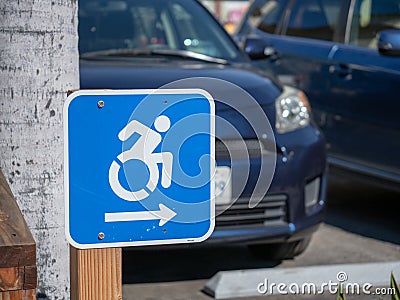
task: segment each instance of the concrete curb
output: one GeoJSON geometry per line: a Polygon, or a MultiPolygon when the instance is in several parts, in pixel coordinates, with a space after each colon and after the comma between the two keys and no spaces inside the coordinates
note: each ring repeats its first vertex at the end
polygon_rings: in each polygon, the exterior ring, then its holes
{"type": "Polygon", "coordinates": [[[349,285],[350,291],[352,291],[350,285],[355,284],[359,284],[362,292],[362,288],[364,284],[370,284],[370,291],[373,292],[373,287],[389,286],[391,271],[395,274],[396,278],[400,278],[400,261],[388,262],[352,264],[330,265],[291,268],[226,271],[219,272],[208,281],[204,288],[204,292],[217,299],[225,299],[241,297],[260,296],[266,296],[271,295],[271,289],[275,295],[280,294],[277,289],[278,284],[283,284],[287,287],[283,289],[289,294],[293,294],[296,286],[303,287],[308,291],[307,284],[315,284],[317,291],[329,291],[329,283],[331,283],[337,288],[337,283],[342,282],[343,286],[349,285]],[[272,283],[277,284],[272,290],[272,283]]]}

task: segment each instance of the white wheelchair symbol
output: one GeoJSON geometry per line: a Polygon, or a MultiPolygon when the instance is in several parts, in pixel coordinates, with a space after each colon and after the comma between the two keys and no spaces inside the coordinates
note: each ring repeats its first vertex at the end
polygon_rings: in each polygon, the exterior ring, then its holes
{"type": "Polygon", "coordinates": [[[131,191],[124,188],[119,181],[118,176],[121,166],[115,159],[112,163],[109,170],[109,183],[114,193],[121,198],[128,201],[139,201],[148,197],[155,189],[159,180],[159,172],[157,164],[162,163],[161,182],[162,187],[166,188],[170,187],[171,183],[173,156],[171,152],[153,153],[153,152],[163,139],[158,132],[165,132],[169,130],[170,126],[170,119],[164,115],[157,117],[154,123],[155,131],[139,122],[134,120],[129,123],[119,132],[118,137],[121,141],[125,141],[135,133],[140,134],[140,138],[136,142],[129,150],[123,152],[116,157],[123,164],[130,160],[139,160],[144,162],[147,166],[149,170],[149,179],[145,187],[137,191],[131,191]]]}

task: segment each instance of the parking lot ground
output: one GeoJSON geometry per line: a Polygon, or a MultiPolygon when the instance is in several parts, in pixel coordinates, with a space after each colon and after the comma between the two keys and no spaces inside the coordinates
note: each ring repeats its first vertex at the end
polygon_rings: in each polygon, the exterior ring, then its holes
{"type": "MultiPolygon", "coordinates": [[[[123,300],[139,299],[176,300],[181,299],[204,300],[211,299],[208,295],[204,294],[202,290],[207,281],[219,271],[267,268],[288,268],[308,266],[355,263],[368,263],[400,260],[400,220],[398,216],[400,212],[399,204],[400,194],[356,183],[340,182],[330,185],[328,196],[328,207],[326,221],[315,234],[309,247],[304,253],[293,260],[279,261],[269,261],[254,257],[245,246],[233,246],[206,248],[170,249],[134,250],[125,250],[123,261],[123,300]]],[[[310,299],[336,299],[333,295],[326,293],[324,295],[310,296],[267,296],[271,300],[310,299]]],[[[380,299],[375,295],[349,295],[347,300],[372,299],[380,299]]],[[[243,299],[260,299],[260,297],[240,298],[243,299]]],[[[381,299],[391,299],[387,295],[381,299]]]]}
{"type": "MultiPolygon", "coordinates": [[[[136,289],[130,286],[123,286],[123,299],[158,300],[211,300],[212,298],[206,295],[197,289],[203,282],[201,279],[196,281],[191,281],[185,282],[184,286],[180,283],[175,283],[161,284],[156,288],[150,284],[139,285],[136,289]],[[140,292],[138,297],[138,289],[140,292]]],[[[260,296],[241,298],[232,298],[229,300],[258,300],[262,299],[275,300],[335,300],[337,296],[333,294],[327,293],[316,295],[276,295],[260,296]]],[[[383,300],[390,300],[391,296],[387,295],[381,296],[360,294],[362,295],[346,295],[346,300],[380,300],[379,296],[383,300]]]]}
{"type": "Polygon", "coordinates": [[[302,254],[293,260],[287,260],[282,262],[278,267],[293,267],[323,265],[350,263],[364,263],[390,261],[395,261],[400,259],[400,245],[374,239],[349,232],[337,227],[324,223],[314,235],[311,243],[308,249],[302,254]]]}

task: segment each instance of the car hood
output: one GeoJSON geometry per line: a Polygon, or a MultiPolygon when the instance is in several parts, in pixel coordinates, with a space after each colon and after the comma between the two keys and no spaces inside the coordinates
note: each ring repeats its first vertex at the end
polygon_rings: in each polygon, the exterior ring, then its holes
{"type": "Polygon", "coordinates": [[[226,121],[233,125],[243,138],[251,139],[256,137],[254,130],[259,132],[266,127],[265,117],[259,118],[261,106],[263,115],[267,117],[270,124],[275,124],[275,101],[282,91],[281,86],[270,79],[263,76],[248,64],[226,65],[199,62],[173,62],[153,61],[149,62],[144,59],[131,59],[119,60],[80,60],[80,89],[155,89],[167,86],[167,88],[200,88],[209,92],[216,101],[216,114],[225,121],[216,120],[217,136],[229,139],[238,135],[222,124],[226,121]],[[190,80],[171,85],[168,84],[179,80],[199,77],[213,78],[226,81],[239,87],[246,93],[250,94],[256,101],[247,101],[248,97],[237,96],[236,89],[230,89],[230,85],[214,83],[211,89],[208,80],[190,80]]]}
{"type": "MultiPolygon", "coordinates": [[[[227,81],[238,86],[247,92],[253,97],[262,105],[272,104],[280,94],[282,90],[281,86],[277,83],[246,63],[233,65],[223,65],[210,63],[184,62],[163,63],[156,60],[150,63],[143,59],[125,60],[80,60],[80,89],[157,89],[178,80],[197,77],[205,77],[214,78],[227,81]]],[[[207,90],[205,87],[193,86],[190,88],[203,88],[207,90]]]]}

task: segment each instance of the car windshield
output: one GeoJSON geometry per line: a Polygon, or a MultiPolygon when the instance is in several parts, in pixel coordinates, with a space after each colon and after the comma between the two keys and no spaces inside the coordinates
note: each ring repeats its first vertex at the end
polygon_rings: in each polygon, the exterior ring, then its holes
{"type": "Polygon", "coordinates": [[[204,60],[213,61],[208,58],[217,58],[229,61],[241,60],[241,53],[226,33],[200,4],[195,1],[179,0],[125,0],[119,1],[97,0],[79,0],[79,49],[81,56],[97,52],[103,55],[116,55],[121,56],[130,55],[161,55],[181,57],[204,60]],[[190,55],[191,53],[200,55],[190,55]]]}

